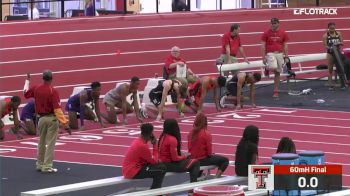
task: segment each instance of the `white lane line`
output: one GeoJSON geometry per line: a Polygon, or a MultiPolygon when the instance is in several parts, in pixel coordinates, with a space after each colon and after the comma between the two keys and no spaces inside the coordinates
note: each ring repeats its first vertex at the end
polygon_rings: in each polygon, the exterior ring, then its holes
{"type": "MultiPolygon", "coordinates": [[[[57,148],[56,146],[55,152],[70,153],[81,154],[92,155],[105,156],[120,157],[124,157],[124,155],[107,154],[101,153],[95,153],[89,152],[77,151],[61,150],[57,149],[57,148]]],[[[8,145],[4,145],[0,144],[0,147],[13,148],[18,149],[16,148],[24,149],[28,149],[37,151],[37,148],[28,147],[24,147],[8,145]]]]}
{"type": "MultiPolygon", "coordinates": [[[[106,144],[105,141],[102,143],[90,142],[92,141],[86,142],[70,141],[62,139],[58,139],[57,141],[63,143],[80,144],[89,145],[104,146],[117,147],[128,148],[131,146],[129,145],[124,145],[110,144],[106,144]]],[[[342,155],[346,156],[350,156],[350,153],[344,153],[334,152],[324,151],[324,153],[329,154],[342,155]]],[[[236,147],[238,145],[236,144],[229,144],[217,143],[213,142],[214,145],[220,145],[232,147],[236,147]]],[[[260,146],[259,145],[259,149],[276,150],[276,147],[260,146]]],[[[110,136],[110,134],[100,134],[98,135],[106,136],[110,136]]],[[[297,151],[302,152],[300,151],[304,151],[307,149],[298,149],[297,151]]],[[[126,137],[132,139],[138,138],[135,136],[136,137],[129,136],[131,137],[126,137]]],[[[38,138],[33,138],[33,140],[37,141],[40,139],[38,138]]],[[[182,142],[186,143],[189,141],[185,140],[182,140],[182,142]]],[[[132,141],[134,140],[130,140],[130,144],[132,141]]],[[[183,133],[187,133],[189,132],[185,132],[183,133]]],[[[187,148],[184,149],[187,150],[187,148]]],[[[82,134],[84,133],[79,133],[82,134]]],[[[63,148],[63,145],[62,146],[63,148]]]]}
{"type": "MultiPolygon", "coordinates": [[[[173,39],[181,39],[196,38],[220,37],[222,34],[203,34],[201,35],[186,35],[178,36],[180,35],[175,36],[157,37],[150,37],[140,38],[128,39],[106,40],[98,40],[86,42],[73,42],[69,43],[53,44],[38,45],[26,46],[21,46],[4,48],[0,48],[0,51],[7,51],[11,50],[28,49],[39,48],[54,47],[69,46],[82,45],[97,44],[114,43],[142,41],[166,40],[173,39]]],[[[326,30],[322,29],[317,29],[319,30],[296,30],[288,31],[286,32],[293,33],[301,33],[313,31],[318,31],[323,32],[326,30]]],[[[261,34],[264,32],[243,32],[239,34],[242,36],[245,35],[252,35],[261,34]]],[[[344,28],[342,29],[338,29],[336,30],[343,31],[349,31],[350,29],[348,28],[344,28]]]]}
{"type": "MultiPolygon", "coordinates": [[[[85,58],[95,57],[108,56],[116,56],[118,52],[114,52],[112,53],[95,54],[85,55],[74,56],[56,57],[47,58],[35,59],[20,60],[14,61],[8,61],[0,62],[0,64],[18,63],[27,62],[39,61],[56,60],[66,59],[85,58]]],[[[121,52],[120,55],[139,54],[152,53],[169,52],[169,49],[164,49],[160,50],[153,50],[141,51],[125,52],[121,52]]],[[[208,47],[203,47],[187,48],[183,48],[180,50],[184,51],[197,50],[201,50],[212,49],[221,48],[221,46],[210,46],[208,47]]],[[[346,41],[348,40],[343,40],[346,41]]]]}
{"type": "MultiPolygon", "coordinates": [[[[100,166],[113,167],[122,167],[117,165],[100,164],[84,162],[70,161],[56,160],[55,158],[54,162],[67,163],[73,164],[90,165],[100,166]]],[[[33,160],[37,160],[37,158],[29,157],[18,156],[12,155],[3,155],[2,153],[1,157],[14,158],[19,158],[33,160]]]]}
{"type": "MultiPolygon", "coordinates": [[[[350,146],[350,144],[344,143],[339,143],[325,142],[319,141],[299,140],[295,140],[293,139],[294,142],[306,143],[319,144],[331,145],[342,146],[350,146]]],[[[136,138],[136,136],[128,136],[128,133],[123,133],[124,135],[113,134],[109,134],[108,137],[117,138],[136,138]]],[[[211,134],[214,136],[223,137],[240,138],[243,136],[239,135],[238,135],[218,134],[213,132],[211,134]]],[[[223,128],[227,129],[238,128],[239,130],[243,130],[245,128],[243,127],[221,126],[209,125],[212,127],[223,128]]],[[[260,139],[265,140],[269,140],[278,141],[281,139],[279,138],[259,137],[260,139]]],[[[104,133],[91,133],[91,135],[104,136],[108,136],[104,133]]],[[[184,125],[193,126],[193,124],[183,123],[179,122],[179,124],[184,125]]],[[[88,135],[87,134],[83,132],[80,132],[76,134],[84,135],[88,135]]],[[[157,128],[153,131],[158,132],[163,132],[157,128]]],[[[181,131],[181,133],[186,134],[190,133],[187,131],[181,131]]],[[[216,143],[214,144],[221,145],[227,145],[229,144],[216,143]]],[[[130,128],[133,129],[133,130],[138,128],[130,128]]],[[[183,140],[183,142],[186,142],[186,140],[183,140]]],[[[277,132],[282,132],[281,130],[277,132]]],[[[263,129],[261,130],[265,130],[267,129],[263,129]]]]}
{"type": "MultiPolygon", "coordinates": [[[[326,136],[343,137],[350,137],[350,135],[340,134],[325,133],[315,132],[296,131],[279,130],[273,129],[266,129],[260,128],[259,130],[270,132],[276,132],[280,133],[283,132],[295,134],[299,134],[314,135],[318,136],[319,135],[326,136]]],[[[220,128],[233,128],[241,130],[244,130],[245,127],[229,126],[211,125],[210,125],[211,127],[220,128]]],[[[211,116],[210,118],[212,118],[211,116]]]]}
{"type": "MultiPolygon", "coordinates": [[[[73,33],[91,32],[106,31],[126,30],[139,29],[145,29],[164,28],[183,27],[204,26],[223,25],[232,24],[232,21],[221,21],[223,22],[207,23],[193,23],[183,24],[161,25],[142,26],[120,27],[109,28],[87,29],[75,30],[65,31],[67,30],[59,31],[52,31],[36,33],[26,33],[18,34],[4,35],[0,36],[0,38],[15,37],[25,36],[46,35],[54,34],[73,33]]],[[[280,19],[280,21],[285,22],[307,21],[311,21],[311,22],[315,21],[324,20],[348,20],[350,17],[329,17],[327,18],[307,18],[297,19],[299,18],[291,19],[280,19]]],[[[246,21],[237,21],[235,22],[243,24],[252,23],[266,23],[270,21],[268,20],[250,20],[246,21]]]]}
{"type": "Polygon", "coordinates": [[[277,124],[290,125],[307,126],[324,127],[335,128],[346,129],[350,129],[350,127],[346,126],[339,126],[331,125],[323,124],[325,125],[319,124],[313,124],[299,123],[285,122],[269,121],[253,119],[249,120],[250,119],[233,119],[217,117],[212,117],[210,118],[222,119],[228,121],[240,121],[249,122],[253,121],[257,123],[264,123],[277,124]]]}
{"type": "MultiPolygon", "coordinates": [[[[310,111],[321,112],[319,111],[330,113],[341,113],[350,114],[350,112],[346,111],[338,111],[326,110],[310,109],[299,108],[296,110],[310,111]]],[[[275,106],[276,107],[270,106],[262,106],[261,108],[271,108],[275,109],[277,108],[288,109],[292,109],[290,108],[281,107],[275,106]]],[[[260,107],[258,108],[259,110],[260,108],[260,107]]]]}
{"type": "MultiPolygon", "coordinates": [[[[128,148],[131,146],[129,145],[120,145],[110,144],[100,143],[86,142],[68,141],[63,139],[59,139],[58,141],[63,143],[82,144],[90,145],[105,146],[117,147],[128,148]]],[[[90,135],[94,135],[106,137],[122,138],[126,138],[130,139],[130,143],[135,139],[139,137],[137,136],[124,136],[120,135],[100,134],[93,133],[90,135]]],[[[8,145],[1,145],[0,143],[0,146],[10,147],[14,148],[33,149],[38,149],[36,148],[29,147],[17,146],[20,144],[16,144],[16,146],[8,145]]],[[[213,145],[222,146],[232,147],[236,147],[237,145],[238,144],[217,143],[213,142],[213,145]]],[[[332,154],[339,155],[350,156],[350,154],[348,153],[343,153],[335,152],[323,151],[327,154],[332,154]]],[[[211,134],[214,136],[232,137],[236,137],[241,138],[242,136],[231,135],[215,134],[211,134]]],[[[272,150],[276,150],[276,147],[274,147],[260,146],[259,148],[263,149],[272,150]]],[[[110,156],[110,154],[93,153],[87,152],[82,152],[80,153],[94,155],[98,154],[110,156]]],[[[57,151],[62,152],[75,153],[76,151],[57,150],[57,151]]],[[[182,140],[183,143],[187,143],[189,141],[185,140],[182,140]]],[[[329,143],[317,142],[313,142],[316,143],[328,144],[329,143]]],[[[277,139],[273,138],[273,140],[277,140],[279,141],[281,139],[277,138],[277,139]]],[[[78,134],[83,135],[87,135],[81,132],[78,134]]],[[[33,140],[38,140],[38,138],[34,138],[33,140]]],[[[299,149],[298,151],[303,151],[303,149],[299,149]]],[[[122,155],[118,155],[124,157],[124,152],[122,155]]],[[[187,134],[189,133],[187,132],[181,132],[187,134]]],[[[301,141],[304,142],[310,142],[308,141],[301,141]]],[[[162,131],[156,130],[154,130],[160,132],[162,131]]],[[[266,139],[267,138],[262,138],[262,139],[266,139]]],[[[293,141],[297,141],[299,140],[295,140],[293,141]]]]}
{"type": "Polygon", "coordinates": [[[96,44],[115,43],[123,42],[146,41],[162,40],[177,39],[197,38],[216,37],[217,37],[220,35],[218,34],[209,34],[205,35],[199,35],[183,36],[179,36],[159,37],[151,37],[145,38],[125,39],[109,40],[99,41],[81,42],[77,42],[58,44],[49,44],[43,45],[29,46],[15,47],[5,48],[1,48],[0,51],[14,50],[21,49],[30,49],[37,48],[56,47],[66,46],[81,45],[96,44]]]}
{"type": "MultiPolygon", "coordinates": [[[[253,115],[258,114],[272,116],[279,116],[290,117],[301,118],[318,119],[330,120],[341,121],[349,121],[349,119],[347,118],[337,118],[321,117],[309,116],[297,115],[287,114],[289,115],[279,114],[275,114],[269,113],[259,112],[259,110],[254,110],[256,111],[249,112],[233,111],[231,112],[234,112],[238,114],[255,114],[253,115]]],[[[350,111],[348,114],[350,115],[350,111]]]]}
{"type": "MultiPolygon", "coordinates": [[[[85,55],[69,56],[53,57],[47,58],[29,59],[10,61],[4,61],[0,62],[0,65],[5,64],[23,63],[30,62],[48,61],[57,60],[73,59],[84,58],[100,57],[107,56],[117,56],[117,51],[112,53],[93,54],[85,55]]],[[[125,52],[121,52],[120,55],[126,55],[152,53],[169,52],[169,49],[164,49],[160,50],[151,50],[139,51],[125,52]]],[[[218,49],[222,47],[220,46],[210,46],[206,47],[202,47],[184,48],[180,49],[183,51],[204,50],[213,49],[218,49]]],[[[307,44],[319,44],[323,42],[321,41],[304,41],[300,42],[291,42],[287,43],[290,45],[307,44]]],[[[243,45],[243,47],[259,47],[262,45],[260,44],[245,44],[247,45],[243,45]]],[[[344,42],[349,42],[350,40],[344,40],[344,42]]],[[[117,46],[116,49],[114,50],[117,50],[117,46]]]]}

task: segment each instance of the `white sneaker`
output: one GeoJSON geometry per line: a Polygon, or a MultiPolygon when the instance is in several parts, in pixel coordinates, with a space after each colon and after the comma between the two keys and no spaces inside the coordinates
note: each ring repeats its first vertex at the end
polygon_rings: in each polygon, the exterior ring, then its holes
{"type": "Polygon", "coordinates": [[[46,169],[42,168],[41,171],[43,173],[56,173],[58,170],[55,168],[44,168],[46,169]]]}

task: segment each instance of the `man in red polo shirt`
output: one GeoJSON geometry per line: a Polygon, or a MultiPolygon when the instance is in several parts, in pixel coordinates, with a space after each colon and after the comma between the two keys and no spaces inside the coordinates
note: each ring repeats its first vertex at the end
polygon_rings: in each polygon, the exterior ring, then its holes
{"type": "Polygon", "coordinates": [[[278,99],[279,95],[280,74],[284,63],[284,58],[288,58],[288,48],[287,41],[289,41],[289,38],[287,34],[284,30],[280,28],[279,21],[277,18],[271,18],[271,28],[264,32],[261,39],[262,41],[262,48],[261,46],[263,63],[268,66],[267,70],[272,69],[275,75],[274,80],[274,90],[273,97],[278,99]]]}
{"type": "Polygon", "coordinates": [[[57,172],[57,168],[53,168],[54,150],[55,145],[59,130],[59,122],[70,132],[68,119],[65,117],[61,108],[59,95],[56,89],[52,85],[52,72],[48,70],[43,72],[43,84],[34,86],[29,89],[30,83],[30,74],[28,74],[27,79],[25,83],[24,90],[24,94],[25,98],[34,98],[36,111],[39,117],[38,126],[40,133],[40,138],[38,146],[38,156],[36,166],[37,171],[41,171],[43,173],[52,173],[57,172]]]}
{"type": "MultiPolygon", "coordinates": [[[[245,62],[249,63],[246,56],[242,46],[241,44],[241,40],[239,35],[240,29],[240,25],[238,24],[232,24],[230,30],[230,32],[225,33],[222,38],[222,46],[220,60],[222,62],[225,64],[237,63],[238,61],[237,56],[237,52],[239,51],[245,62]]],[[[232,74],[236,74],[239,70],[232,70],[231,72],[232,74]]],[[[223,73],[225,74],[224,75],[228,76],[229,72],[228,71],[223,73]]]]}
{"type": "Polygon", "coordinates": [[[197,76],[194,74],[190,68],[188,68],[184,59],[180,57],[180,48],[176,46],[173,46],[171,50],[171,55],[168,56],[165,61],[165,69],[169,77],[164,79],[175,79],[175,78],[184,84],[185,82],[188,83],[193,83],[197,80],[197,76]],[[178,78],[176,74],[178,65],[179,67],[183,67],[186,66],[186,78],[178,78]]]}

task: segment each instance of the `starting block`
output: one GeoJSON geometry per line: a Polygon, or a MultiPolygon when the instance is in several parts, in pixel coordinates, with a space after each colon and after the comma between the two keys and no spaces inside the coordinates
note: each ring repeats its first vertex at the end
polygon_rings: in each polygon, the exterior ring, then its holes
{"type": "Polygon", "coordinates": [[[88,86],[76,86],[78,87],[74,87],[72,94],[69,96],[71,97],[75,95],[88,88],[91,88],[88,86]]]}
{"type": "MultiPolygon", "coordinates": [[[[6,115],[1,119],[6,127],[7,124],[8,125],[12,125],[14,124],[13,113],[11,113],[6,115]]],[[[0,100],[4,100],[6,98],[10,98],[13,96],[0,96],[0,100]]],[[[19,111],[17,110],[18,119],[20,119],[19,115],[19,111]]]]}
{"type": "MultiPolygon", "coordinates": [[[[76,86],[78,87],[74,87],[72,94],[69,96],[71,97],[77,94],[86,89],[90,88],[90,86],[76,86]]],[[[96,116],[93,106],[93,104],[91,103],[86,103],[86,106],[93,110],[93,112],[95,115],[96,116]]]]}

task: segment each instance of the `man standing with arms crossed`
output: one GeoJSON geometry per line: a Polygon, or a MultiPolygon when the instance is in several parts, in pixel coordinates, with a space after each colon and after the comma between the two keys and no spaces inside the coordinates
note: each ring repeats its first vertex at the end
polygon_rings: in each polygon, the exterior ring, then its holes
{"type": "MultiPolygon", "coordinates": [[[[261,47],[263,63],[272,69],[273,69],[275,75],[274,80],[274,90],[273,97],[278,99],[279,95],[280,73],[282,72],[282,68],[284,63],[284,58],[288,58],[288,48],[287,41],[289,41],[289,38],[286,32],[279,27],[279,19],[275,18],[271,18],[271,28],[264,32],[261,39],[262,40],[261,47]]],[[[265,75],[268,75],[268,71],[267,69],[265,75]]]]}
{"type": "Polygon", "coordinates": [[[69,120],[65,117],[61,108],[59,95],[56,89],[52,85],[52,72],[46,69],[43,73],[43,84],[34,86],[29,89],[30,83],[30,74],[27,75],[27,79],[25,82],[24,90],[24,94],[25,98],[34,98],[36,111],[39,118],[38,124],[38,128],[40,132],[40,138],[38,146],[38,156],[36,166],[37,171],[41,171],[43,173],[52,173],[57,172],[57,168],[53,168],[54,150],[55,145],[59,130],[59,123],[61,123],[68,131],[70,134],[70,130],[68,124],[69,120]]]}

